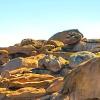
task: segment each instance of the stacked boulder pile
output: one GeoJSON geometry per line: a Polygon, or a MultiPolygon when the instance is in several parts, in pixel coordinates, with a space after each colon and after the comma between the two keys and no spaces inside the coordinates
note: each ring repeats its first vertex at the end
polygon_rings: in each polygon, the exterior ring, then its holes
{"type": "Polygon", "coordinates": [[[69,30],[57,33],[47,40],[45,40],[23,39],[20,43],[16,44],[13,46],[6,47],[4,48],[0,48],[0,100],[100,100],[100,40],[98,39],[88,39],[84,38],[83,34],[81,33],[76,29],[71,29],[73,30],[69,30]]]}

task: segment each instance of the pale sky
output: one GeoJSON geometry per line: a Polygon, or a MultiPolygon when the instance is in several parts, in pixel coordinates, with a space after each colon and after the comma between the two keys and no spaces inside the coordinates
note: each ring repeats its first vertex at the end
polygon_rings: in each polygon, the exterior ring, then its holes
{"type": "Polygon", "coordinates": [[[47,39],[53,35],[54,34],[61,31],[72,29],[79,29],[80,32],[84,34],[85,37],[90,38],[100,38],[100,0],[0,0],[0,47],[8,46],[13,45],[16,43],[19,43],[22,39],[26,38],[41,39],[47,39]]]}

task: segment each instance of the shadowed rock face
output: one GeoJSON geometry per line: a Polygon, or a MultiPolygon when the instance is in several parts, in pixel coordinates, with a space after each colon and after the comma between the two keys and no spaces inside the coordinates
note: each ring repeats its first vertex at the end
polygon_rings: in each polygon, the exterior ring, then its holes
{"type": "Polygon", "coordinates": [[[85,51],[98,52],[100,51],[100,42],[96,43],[94,42],[90,42],[86,41],[88,42],[81,42],[77,44],[73,47],[73,51],[85,51]]]}
{"type": "Polygon", "coordinates": [[[76,69],[72,70],[72,72],[68,75],[65,77],[65,81],[64,86],[62,92],[64,94],[68,94],[66,95],[70,94],[70,98],[72,98],[69,100],[99,100],[100,98],[100,57],[98,58],[99,57],[95,58],[94,58],[87,62],[77,67],[76,69]]]}
{"type": "Polygon", "coordinates": [[[83,35],[76,29],[72,29],[72,30],[65,31],[57,33],[50,38],[49,40],[56,40],[61,41],[65,44],[74,44],[78,42],[82,39],[83,35]]]}
{"type": "Polygon", "coordinates": [[[97,41],[97,43],[95,38],[93,42],[93,40],[88,41],[90,40],[86,41],[81,41],[76,44],[70,45],[64,45],[62,48],[63,51],[68,52],[73,52],[86,51],[95,52],[99,52],[100,50],[100,41],[97,41]]]}
{"type": "Polygon", "coordinates": [[[10,59],[13,59],[19,57],[25,57],[29,56],[25,54],[20,52],[16,52],[18,53],[9,54],[10,59]]]}

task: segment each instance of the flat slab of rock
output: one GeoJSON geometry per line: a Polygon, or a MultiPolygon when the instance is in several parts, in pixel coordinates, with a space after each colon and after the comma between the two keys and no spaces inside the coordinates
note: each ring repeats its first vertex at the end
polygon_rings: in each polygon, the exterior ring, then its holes
{"type": "Polygon", "coordinates": [[[42,96],[46,93],[45,89],[41,88],[37,89],[38,88],[26,87],[25,88],[21,88],[21,89],[15,91],[11,91],[4,88],[0,88],[0,97],[1,99],[0,100],[34,100],[32,99],[36,100],[36,98],[38,98],[42,96]]]}

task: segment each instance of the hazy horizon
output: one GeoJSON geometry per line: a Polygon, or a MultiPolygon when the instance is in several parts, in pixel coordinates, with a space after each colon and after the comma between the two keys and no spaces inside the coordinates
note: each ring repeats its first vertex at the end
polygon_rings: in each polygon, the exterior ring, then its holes
{"type": "Polygon", "coordinates": [[[83,32],[84,37],[89,38],[100,38],[100,12],[99,14],[100,8],[100,1],[98,0],[83,0],[85,1],[76,0],[40,0],[0,0],[0,47],[3,47],[13,45],[16,43],[18,43],[23,39],[27,38],[40,39],[46,39],[50,38],[53,34],[66,30],[73,29],[78,29],[82,34],[83,32]]]}

